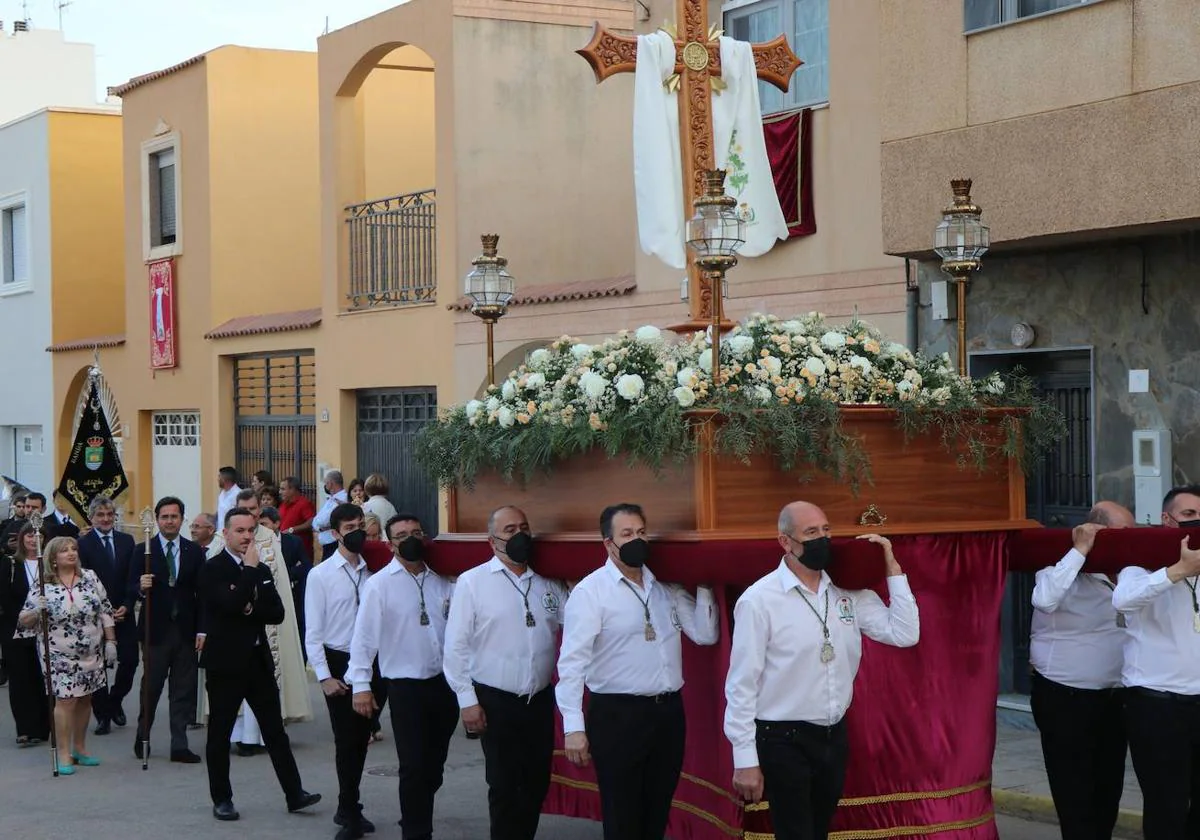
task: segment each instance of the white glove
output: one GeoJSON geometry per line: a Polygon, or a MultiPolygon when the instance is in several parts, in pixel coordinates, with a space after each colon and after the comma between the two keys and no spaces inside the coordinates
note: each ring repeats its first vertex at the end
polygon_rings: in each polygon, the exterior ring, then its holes
{"type": "Polygon", "coordinates": [[[108,666],[114,666],[117,664],[118,656],[118,649],[115,641],[106,641],[104,647],[104,655],[105,661],[108,666]]]}
{"type": "Polygon", "coordinates": [[[48,605],[46,597],[39,595],[37,600],[39,612],[44,615],[48,613],[48,605]]]}

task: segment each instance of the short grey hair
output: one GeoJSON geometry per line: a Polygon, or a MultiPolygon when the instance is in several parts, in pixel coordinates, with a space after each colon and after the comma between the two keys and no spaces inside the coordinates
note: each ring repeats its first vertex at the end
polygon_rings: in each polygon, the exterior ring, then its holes
{"type": "Polygon", "coordinates": [[[495,521],[499,514],[507,510],[521,510],[514,505],[504,505],[495,509],[490,513],[487,524],[487,531],[490,536],[495,536],[495,521]]]}
{"type": "Polygon", "coordinates": [[[790,504],[781,509],[777,522],[778,528],[778,532],[784,534],[790,534],[794,524],[789,508],[790,504]]]}
{"type": "Polygon", "coordinates": [[[115,510],[115,506],[113,501],[108,495],[98,495],[92,499],[88,506],[88,516],[89,520],[95,516],[100,510],[107,509],[111,509],[115,510]]]}
{"type": "Polygon", "coordinates": [[[332,481],[340,486],[344,486],[344,478],[342,472],[339,470],[334,469],[326,472],[324,477],[324,481],[332,481]]]}
{"type": "Polygon", "coordinates": [[[211,513],[201,512],[196,515],[193,521],[196,522],[203,520],[211,527],[216,528],[216,515],[211,513]]]}

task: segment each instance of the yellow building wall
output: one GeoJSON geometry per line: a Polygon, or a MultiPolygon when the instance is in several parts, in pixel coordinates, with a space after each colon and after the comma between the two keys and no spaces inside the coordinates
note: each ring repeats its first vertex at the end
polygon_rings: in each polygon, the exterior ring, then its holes
{"type": "Polygon", "coordinates": [[[90,337],[119,334],[124,331],[124,218],[122,210],[122,127],[120,115],[51,111],[48,115],[49,133],[51,263],[53,275],[51,286],[52,340],[56,343],[90,337]]]}
{"type": "Polygon", "coordinates": [[[418,47],[409,44],[386,55],[364,83],[359,95],[362,102],[362,141],[364,145],[364,201],[425,190],[436,187],[436,114],[434,98],[434,76],[432,59],[418,47]]]}
{"type": "Polygon", "coordinates": [[[210,275],[211,313],[206,330],[237,316],[312,308],[320,305],[320,184],[318,138],[317,57],[312,53],[223,47],[207,55],[209,180],[207,186],[210,196],[210,275]]]}

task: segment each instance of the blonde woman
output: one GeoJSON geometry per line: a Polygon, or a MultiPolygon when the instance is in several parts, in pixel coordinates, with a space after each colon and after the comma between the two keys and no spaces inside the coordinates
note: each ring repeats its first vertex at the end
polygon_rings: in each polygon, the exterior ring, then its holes
{"type": "Polygon", "coordinates": [[[95,573],[81,567],[76,539],[68,537],[56,537],[45,547],[43,561],[45,596],[41,596],[36,585],[32,588],[18,617],[18,635],[37,638],[40,647],[39,619],[48,621],[48,631],[51,684],[55,698],[54,718],[60,775],[73,775],[75,766],[97,766],[99,761],[86,753],[86,735],[91,712],[91,695],[106,684],[105,661],[115,662],[117,654],[113,613],[106,591],[95,573]]]}
{"type": "Polygon", "coordinates": [[[379,473],[370,474],[364,483],[364,489],[367,500],[361,505],[365,513],[375,515],[381,523],[386,523],[398,513],[388,497],[389,485],[386,477],[379,473]]]}
{"type": "Polygon", "coordinates": [[[384,540],[382,533],[382,524],[380,518],[373,514],[367,513],[364,517],[363,521],[368,541],[375,541],[380,542],[384,540]]]}

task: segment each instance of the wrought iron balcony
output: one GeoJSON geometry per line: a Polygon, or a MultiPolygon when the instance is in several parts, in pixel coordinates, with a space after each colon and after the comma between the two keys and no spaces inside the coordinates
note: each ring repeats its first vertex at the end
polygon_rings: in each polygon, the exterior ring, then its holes
{"type": "Polygon", "coordinates": [[[427,190],[348,206],[346,210],[349,251],[349,276],[348,309],[355,310],[433,302],[436,290],[436,190],[427,190]]]}

